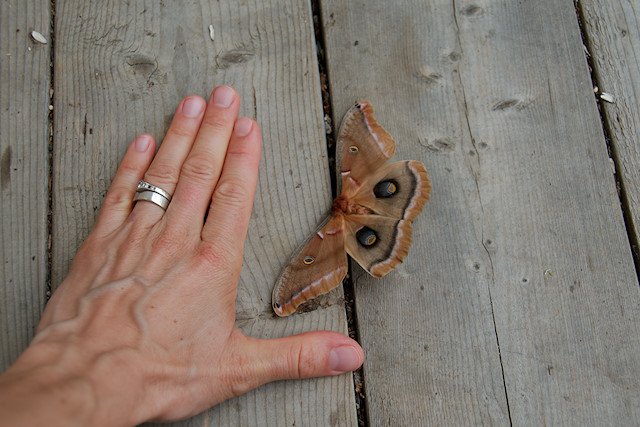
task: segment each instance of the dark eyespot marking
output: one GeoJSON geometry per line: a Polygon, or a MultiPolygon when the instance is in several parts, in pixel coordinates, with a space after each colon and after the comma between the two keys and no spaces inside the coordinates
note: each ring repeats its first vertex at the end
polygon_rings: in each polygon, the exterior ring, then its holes
{"type": "Polygon", "coordinates": [[[357,153],[359,150],[357,146],[353,145],[351,146],[349,146],[348,149],[349,153],[357,153]]]}
{"type": "Polygon", "coordinates": [[[387,198],[393,196],[398,190],[398,185],[396,181],[392,180],[388,180],[386,181],[382,181],[377,184],[374,188],[374,195],[378,198],[387,198]]]}
{"type": "Polygon", "coordinates": [[[315,260],[315,258],[311,256],[306,256],[303,260],[304,264],[308,265],[312,264],[315,260]]]}
{"type": "Polygon", "coordinates": [[[356,232],[356,237],[358,241],[363,247],[370,248],[374,246],[377,242],[377,236],[374,230],[370,229],[371,228],[365,226],[356,232]]]}
{"type": "Polygon", "coordinates": [[[281,305],[277,302],[275,302],[274,305],[277,309],[280,309],[281,307],[281,305]]]}

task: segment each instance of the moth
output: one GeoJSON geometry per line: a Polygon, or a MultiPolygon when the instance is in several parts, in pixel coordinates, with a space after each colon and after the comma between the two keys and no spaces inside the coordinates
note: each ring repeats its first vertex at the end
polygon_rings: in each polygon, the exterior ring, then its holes
{"type": "Polygon", "coordinates": [[[392,137],[374,118],[374,110],[369,102],[364,101],[356,104],[345,114],[338,134],[336,156],[338,196],[334,201],[329,214],[310,237],[300,245],[277,279],[272,294],[272,308],[278,316],[287,316],[294,312],[299,305],[340,285],[347,272],[347,253],[373,277],[380,278],[393,270],[407,256],[412,239],[412,221],[422,210],[430,197],[431,185],[427,171],[421,162],[409,160],[386,164],[395,152],[395,143],[392,137]]]}

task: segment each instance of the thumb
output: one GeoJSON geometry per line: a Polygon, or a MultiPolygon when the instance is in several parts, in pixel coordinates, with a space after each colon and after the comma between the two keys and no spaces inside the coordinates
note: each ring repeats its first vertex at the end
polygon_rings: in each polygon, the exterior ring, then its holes
{"type": "Polygon", "coordinates": [[[245,378],[241,379],[240,383],[245,383],[250,389],[268,382],[285,379],[295,379],[335,375],[352,371],[361,366],[364,360],[363,350],[357,342],[346,336],[336,332],[324,331],[304,333],[287,337],[274,339],[258,339],[242,335],[238,343],[237,350],[244,355],[241,359],[246,363],[245,368],[240,371],[245,378]]]}

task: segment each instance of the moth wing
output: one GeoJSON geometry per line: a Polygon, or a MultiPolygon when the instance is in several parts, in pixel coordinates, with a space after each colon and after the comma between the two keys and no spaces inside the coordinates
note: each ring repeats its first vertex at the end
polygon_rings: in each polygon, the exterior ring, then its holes
{"type": "Polygon", "coordinates": [[[378,278],[384,276],[401,263],[408,254],[412,239],[411,235],[412,231],[411,220],[399,219],[376,215],[346,215],[345,220],[345,247],[348,254],[361,266],[374,277],[378,278]]]}
{"type": "Polygon", "coordinates": [[[347,272],[347,259],[345,249],[344,221],[342,216],[332,216],[324,220],[313,234],[303,243],[299,246],[289,262],[282,270],[275,284],[272,295],[272,306],[275,313],[279,316],[287,316],[293,313],[300,304],[327,292],[340,285],[347,272]]]}
{"type": "Polygon", "coordinates": [[[365,100],[354,105],[344,116],[337,138],[336,159],[337,169],[340,174],[337,179],[338,185],[338,194],[343,194],[349,196],[356,192],[366,177],[373,171],[377,170],[392,157],[395,151],[395,143],[392,137],[374,118],[374,110],[370,103],[365,100]]]}
{"type": "Polygon", "coordinates": [[[412,221],[422,210],[429,199],[431,190],[431,184],[427,171],[421,162],[408,160],[392,163],[384,166],[367,178],[358,192],[352,197],[355,203],[366,207],[379,215],[412,221]]]}

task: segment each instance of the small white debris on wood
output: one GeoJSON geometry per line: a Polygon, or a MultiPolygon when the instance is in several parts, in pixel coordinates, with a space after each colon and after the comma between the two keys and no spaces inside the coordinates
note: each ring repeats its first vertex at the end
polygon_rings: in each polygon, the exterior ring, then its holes
{"type": "Polygon", "coordinates": [[[331,118],[327,115],[324,116],[325,133],[327,134],[331,134],[332,132],[332,122],[331,118]]]}
{"type": "Polygon", "coordinates": [[[213,42],[215,38],[215,30],[213,24],[209,25],[209,32],[210,38],[213,42]]]}
{"type": "Polygon", "coordinates": [[[47,44],[47,39],[40,33],[34,30],[30,33],[33,40],[42,44],[47,44]]]}
{"type": "Polygon", "coordinates": [[[599,88],[596,86],[594,86],[593,90],[595,91],[593,92],[597,94],[599,92],[599,88]]]}
{"type": "Polygon", "coordinates": [[[582,47],[583,45],[583,49],[587,57],[590,57],[591,56],[586,46],[586,45],[583,44],[582,47]]]}
{"type": "Polygon", "coordinates": [[[49,106],[49,110],[52,111],[54,108],[54,106],[50,104],[49,106]]]}
{"type": "Polygon", "coordinates": [[[614,96],[608,93],[604,92],[603,91],[600,95],[600,99],[601,99],[606,102],[611,103],[615,103],[615,99],[614,96]]]}

